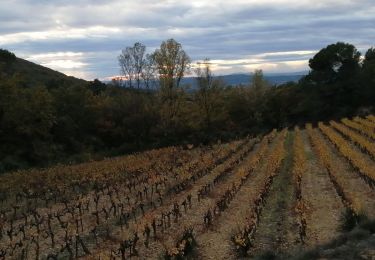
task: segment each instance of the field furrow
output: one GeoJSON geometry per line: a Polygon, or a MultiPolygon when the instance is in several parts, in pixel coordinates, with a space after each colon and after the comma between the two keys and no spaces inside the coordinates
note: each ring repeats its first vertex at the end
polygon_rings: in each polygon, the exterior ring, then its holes
{"type": "Polygon", "coordinates": [[[153,220],[155,219],[157,227],[157,238],[149,241],[148,249],[144,244],[139,243],[139,250],[137,250],[140,258],[144,257],[146,258],[156,254],[161,254],[165,251],[167,247],[172,247],[174,240],[182,233],[181,225],[187,227],[192,219],[203,222],[202,212],[199,211],[199,208],[204,209],[203,199],[198,202],[198,192],[202,186],[212,183],[217,176],[221,175],[225,178],[218,184],[222,185],[229,180],[231,172],[242,164],[242,160],[250,151],[250,155],[255,152],[251,151],[256,143],[254,139],[242,149],[217,166],[208,174],[196,180],[193,186],[189,186],[184,190],[174,195],[163,201],[163,205],[159,206],[153,210],[146,212],[144,217],[140,218],[136,222],[132,221],[129,224],[129,228],[125,231],[118,228],[111,232],[111,238],[101,242],[98,252],[108,256],[112,252],[107,248],[111,248],[116,251],[117,244],[125,239],[131,238],[135,231],[143,243],[146,239],[143,233],[145,225],[151,226],[153,220]],[[192,208],[186,206],[186,212],[182,205],[186,202],[189,195],[191,196],[192,208]],[[177,218],[173,213],[174,205],[180,206],[179,214],[182,214],[177,218]]]}
{"type": "Polygon", "coordinates": [[[299,237],[298,222],[297,215],[294,211],[294,207],[296,203],[295,194],[295,186],[293,181],[293,177],[291,173],[293,162],[293,132],[289,132],[285,141],[285,149],[286,153],[277,175],[274,177],[268,196],[265,201],[265,205],[262,210],[259,222],[250,251],[252,256],[253,255],[263,254],[264,252],[271,251],[275,254],[284,254],[289,250],[293,249],[300,242],[299,237]]]}
{"type": "Polygon", "coordinates": [[[346,237],[350,231],[369,227],[371,232],[371,220],[375,219],[375,169],[373,135],[372,129],[373,117],[366,118],[342,119],[341,123],[330,121],[330,126],[320,122],[315,129],[310,123],[302,130],[296,125],[293,130],[284,129],[278,133],[276,129],[264,136],[205,146],[169,147],[98,162],[31,171],[29,176],[24,172],[14,173],[14,181],[9,173],[0,177],[0,259],[164,259],[168,260],[189,259],[225,259],[278,257],[286,258],[327,245],[339,237],[346,237]],[[15,179],[21,183],[13,190],[6,187],[15,185],[15,179]],[[61,176],[67,171],[66,180],[61,176]]]}
{"type": "Polygon", "coordinates": [[[320,160],[318,148],[316,142],[316,137],[311,135],[312,133],[305,129],[302,134],[306,159],[306,171],[303,173],[301,185],[302,197],[305,205],[306,231],[305,243],[309,246],[326,243],[339,234],[340,219],[345,209],[345,208],[331,181],[327,170],[320,160]]]}
{"type": "Polygon", "coordinates": [[[281,133],[271,145],[270,143],[267,153],[255,167],[250,175],[226,210],[222,212],[219,219],[203,233],[197,235],[198,253],[200,259],[234,259],[236,256],[235,247],[232,241],[233,236],[246,224],[246,216],[250,215],[253,209],[255,200],[259,195],[268,177],[267,173],[263,170],[264,166],[267,162],[264,158],[268,158],[277,144],[283,139],[282,134],[281,133]]]}
{"type": "Polygon", "coordinates": [[[343,158],[335,146],[322,136],[320,132],[317,132],[315,138],[316,140],[320,140],[330,157],[327,161],[330,171],[338,185],[342,189],[341,194],[345,197],[355,213],[359,215],[364,214],[371,218],[375,218],[375,190],[370,187],[365,181],[356,171],[345,158],[343,158]]]}

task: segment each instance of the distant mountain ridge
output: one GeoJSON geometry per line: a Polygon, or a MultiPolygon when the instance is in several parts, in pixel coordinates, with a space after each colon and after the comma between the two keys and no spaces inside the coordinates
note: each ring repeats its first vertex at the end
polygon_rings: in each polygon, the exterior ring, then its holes
{"type": "MultiPolygon", "coordinates": [[[[44,85],[48,86],[59,85],[78,85],[87,84],[86,80],[81,79],[66,75],[60,72],[51,69],[17,57],[12,66],[13,71],[21,75],[26,86],[33,86],[44,85]]],[[[279,85],[288,82],[297,82],[304,76],[308,74],[305,70],[300,72],[282,73],[265,73],[264,76],[269,83],[273,85],[279,85]]],[[[236,73],[234,74],[222,75],[214,76],[215,79],[220,79],[228,86],[248,85],[252,79],[252,73],[236,73]]],[[[184,77],[181,83],[190,85],[193,89],[197,87],[195,77],[184,77]]],[[[109,81],[104,81],[105,83],[109,83],[109,81]]]]}
{"type": "MultiPolygon", "coordinates": [[[[292,72],[290,73],[270,73],[264,74],[264,78],[272,85],[278,85],[283,84],[289,82],[297,82],[304,76],[309,72],[292,72]]],[[[214,78],[223,80],[224,83],[229,86],[247,85],[251,82],[253,74],[240,73],[236,74],[232,74],[215,76],[214,78]]],[[[186,77],[182,80],[182,84],[188,84],[195,88],[196,86],[196,82],[195,77],[186,77]]]]}
{"type": "MultiPolygon", "coordinates": [[[[280,85],[289,82],[297,82],[304,76],[309,73],[306,71],[300,71],[302,72],[280,73],[270,73],[264,74],[264,78],[272,85],[280,85]]],[[[237,73],[233,74],[223,75],[214,76],[214,79],[219,79],[224,82],[226,86],[231,86],[248,85],[251,83],[253,74],[247,73],[249,74],[243,73],[237,73]]],[[[188,77],[184,77],[181,81],[181,85],[189,85],[194,91],[197,87],[196,77],[192,76],[188,77]]],[[[112,81],[106,81],[105,79],[104,83],[109,83],[112,81]]]]}

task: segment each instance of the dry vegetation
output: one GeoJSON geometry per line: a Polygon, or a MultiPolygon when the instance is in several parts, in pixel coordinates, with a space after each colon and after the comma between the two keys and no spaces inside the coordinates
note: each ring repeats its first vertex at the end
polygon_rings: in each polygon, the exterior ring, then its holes
{"type": "MultiPolygon", "coordinates": [[[[375,116],[365,118],[343,119],[339,122],[319,123],[315,129],[310,123],[303,129],[297,128],[274,131],[263,137],[241,140],[212,146],[187,149],[172,147],[94,162],[71,166],[61,166],[40,170],[23,171],[4,174],[0,178],[0,259],[72,259],[76,258],[93,259],[179,259],[183,258],[202,259],[230,259],[271,254],[283,256],[330,242],[339,236],[343,229],[354,221],[353,227],[364,218],[375,219],[375,116]]],[[[360,252],[371,259],[371,250],[360,252]]]]}

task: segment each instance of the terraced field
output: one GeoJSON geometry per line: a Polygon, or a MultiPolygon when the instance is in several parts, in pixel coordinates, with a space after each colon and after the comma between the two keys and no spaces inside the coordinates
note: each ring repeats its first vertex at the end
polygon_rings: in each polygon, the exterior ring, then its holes
{"type": "Polygon", "coordinates": [[[242,257],[253,257],[269,251],[286,256],[292,252],[304,250],[330,241],[339,235],[343,215],[350,213],[354,219],[364,215],[371,219],[375,219],[375,116],[364,118],[344,119],[339,122],[320,123],[315,127],[309,124],[302,128],[275,130],[264,136],[205,147],[192,148],[170,147],[127,156],[70,166],[57,166],[53,168],[8,173],[0,176],[0,259],[160,259],[236,259],[242,257]]]}

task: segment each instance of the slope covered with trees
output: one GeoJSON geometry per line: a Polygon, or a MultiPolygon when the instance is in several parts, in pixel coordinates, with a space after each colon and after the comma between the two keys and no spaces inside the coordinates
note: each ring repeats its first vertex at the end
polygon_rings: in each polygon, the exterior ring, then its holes
{"type": "Polygon", "coordinates": [[[275,87],[266,82],[261,71],[256,71],[252,80],[247,86],[228,87],[221,81],[213,77],[209,60],[196,64],[192,64],[182,45],[171,38],[162,43],[159,49],[147,55],[146,48],[141,42],[124,49],[119,57],[120,66],[125,80],[114,81],[110,84],[104,84],[97,80],[90,82],[79,80],[17,58],[7,51],[1,50],[0,57],[0,171],[37,166],[45,166],[59,162],[77,162],[169,145],[209,143],[263,133],[273,128],[280,128],[308,122],[326,121],[349,116],[365,115],[374,111],[375,97],[375,49],[369,49],[362,59],[359,53],[353,45],[341,42],[327,46],[317,53],[309,62],[311,72],[297,83],[288,83],[275,87]],[[188,92],[188,87],[180,80],[189,73],[196,75],[198,90],[188,92]]]}

